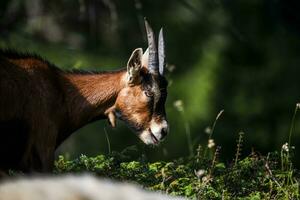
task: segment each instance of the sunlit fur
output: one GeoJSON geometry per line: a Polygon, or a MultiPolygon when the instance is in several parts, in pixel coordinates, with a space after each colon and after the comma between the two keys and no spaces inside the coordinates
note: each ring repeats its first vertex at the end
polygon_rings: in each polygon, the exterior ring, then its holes
{"type": "Polygon", "coordinates": [[[163,77],[159,76],[155,76],[149,73],[146,68],[141,70],[141,75],[142,79],[141,83],[130,87],[127,87],[121,90],[116,100],[116,110],[117,116],[128,124],[138,135],[141,140],[146,144],[157,145],[160,141],[164,139],[169,128],[167,123],[164,105],[166,100],[167,93],[166,92],[167,82],[163,77]]]}
{"type": "Polygon", "coordinates": [[[165,138],[168,128],[164,106],[167,95],[166,91],[167,83],[163,76],[150,74],[143,60],[147,60],[147,55],[142,53],[140,48],[133,51],[126,68],[117,71],[101,72],[64,71],[47,61],[36,55],[18,53],[13,51],[0,51],[0,133],[1,137],[0,144],[0,170],[15,169],[25,171],[50,171],[53,165],[55,149],[76,130],[95,120],[108,118],[113,125],[116,117],[123,120],[138,136],[145,144],[156,145],[165,138]]]}

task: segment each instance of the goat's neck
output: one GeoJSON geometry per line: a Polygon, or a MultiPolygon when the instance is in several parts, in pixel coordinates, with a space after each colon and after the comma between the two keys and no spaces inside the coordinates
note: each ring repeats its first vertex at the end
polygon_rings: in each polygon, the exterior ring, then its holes
{"type": "Polygon", "coordinates": [[[64,76],[66,81],[64,91],[65,89],[65,100],[67,105],[69,121],[72,131],[77,129],[92,121],[105,117],[105,111],[114,105],[115,101],[120,90],[126,86],[126,70],[123,70],[115,72],[109,72],[92,74],[72,73],[65,73],[64,76]]]}

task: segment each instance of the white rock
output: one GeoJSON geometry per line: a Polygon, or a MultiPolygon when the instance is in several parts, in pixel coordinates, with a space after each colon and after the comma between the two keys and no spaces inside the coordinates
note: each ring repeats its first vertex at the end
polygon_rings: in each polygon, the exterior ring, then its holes
{"type": "Polygon", "coordinates": [[[134,184],[117,182],[105,179],[98,179],[89,175],[82,175],[78,176],[70,175],[65,176],[42,177],[22,178],[6,181],[0,184],[0,200],[183,200],[183,198],[170,196],[160,193],[147,191],[134,184]]]}

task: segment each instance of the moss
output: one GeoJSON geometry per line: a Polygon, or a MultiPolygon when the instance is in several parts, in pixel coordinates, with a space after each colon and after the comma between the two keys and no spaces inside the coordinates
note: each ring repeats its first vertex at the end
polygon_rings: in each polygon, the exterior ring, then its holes
{"type": "MultiPolygon", "coordinates": [[[[268,157],[253,155],[248,156],[235,163],[225,164],[221,162],[217,162],[211,170],[211,160],[203,158],[200,161],[198,157],[181,158],[172,162],[159,162],[149,163],[143,156],[130,162],[130,156],[124,151],[121,153],[114,152],[110,155],[99,155],[95,157],[89,157],[82,155],[78,158],[73,160],[67,160],[61,155],[55,163],[55,174],[75,172],[73,173],[90,172],[102,177],[107,177],[123,181],[125,180],[135,182],[150,190],[158,190],[170,194],[183,196],[194,199],[277,199],[282,199],[286,198],[295,199],[299,198],[299,174],[297,170],[291,167],[282,169],[281,164],[282,160],[289,162],[291,161],[279,155],[281,154],[275,152],[268,155],[268,157]],[[199,169],[203,170],[201,174],[196,174],[199,169]]],[[[286,163],[284,165],[293,166],[286,163]]]]}

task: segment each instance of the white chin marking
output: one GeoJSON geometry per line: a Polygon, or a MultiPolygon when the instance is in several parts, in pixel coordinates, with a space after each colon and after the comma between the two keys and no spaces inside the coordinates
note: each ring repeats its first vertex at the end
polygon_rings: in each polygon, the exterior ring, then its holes
{"type": "Polygon", "coordinates": [[[163,122],[157,123],[153,120],[152,120],[150,124],[150,130],[147,129],[145,130],[140,134],[139,133],[139,138],[147,145],[158,145],[159,143],[162,139],[162,135],[161,133],[163,129],[168,130],[168,125],[166,120],[161,121],[163,122]]]}
{"type": "Polygon", "coordinates": [[[144,130],[139,136],[140,139],[147,145],[154,145],[155,143],[155,142],[152,137],[151,134],[151,132],[147,130],[144,130]]]}
{"type": "Polygon", "coordinates": [[[150,127],[151,131],[155,137],[159,140],[163,139],[162,138],[162,137],[161,133],[163,129],[168,129],[168,125],[166,120],[161,121],[163,122],[157,123],[153,120],[152,120],[150,124],[150,127]]]}

